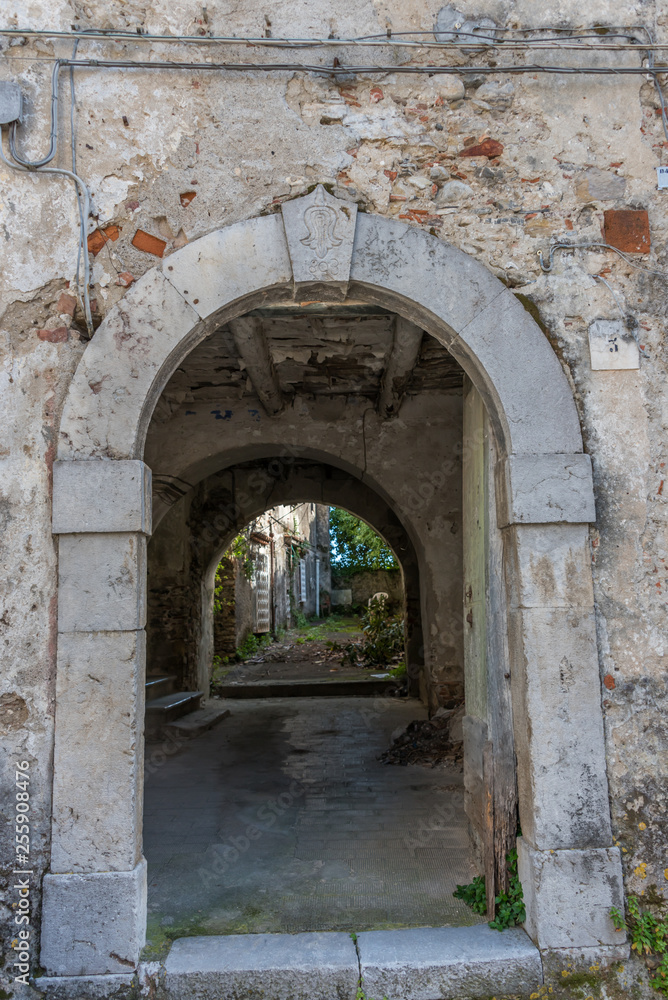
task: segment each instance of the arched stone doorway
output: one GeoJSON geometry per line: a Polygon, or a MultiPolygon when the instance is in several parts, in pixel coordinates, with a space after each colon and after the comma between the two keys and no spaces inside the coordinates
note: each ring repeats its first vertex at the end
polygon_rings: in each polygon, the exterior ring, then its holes
{"type": "MultiPolygon", "coordinates": [[[[161,389],[180,362],[215,327],[269,301],[354,297],[390,309],[428,331],[460,362],[485,406],[471,417],[473,431],[489,420],[487,471],[470,480],[497,497],[494,508],[480,501],[502,538],[491,575],[499,582],[501,561],[507,589],[508,635],[521,825],[520,872],[527,902],[527,931],[542,950],[591,948],[598,956],[617,943],[607,911],[621,899],[621,864],[611,836],[587,529],[595,514],[589,456],[584,455],[576,410],[566,378],[546,339],[510,291],[476,261],[417,229],[363,213],[319,190],[283,206],[282,214],[253,219],[210,234],[171,256],[136,283],[95,334],[74,376],[64,411],[54,481],[54,533],[59,535],[59,637],[51,871],[44,883],[42,963],[54,975],[125,973],[137,965],[145,928],[145,864],[141,857],[142,744],[146,539],[151,530],[150,471],[143,461],[146,430],[161,389]],[[90,668],[105,663],[101,678],[90,668]]],[[[472,591],[469,598],[474,621],[477,601],[486,621],[485,598],[472,591]]]]}

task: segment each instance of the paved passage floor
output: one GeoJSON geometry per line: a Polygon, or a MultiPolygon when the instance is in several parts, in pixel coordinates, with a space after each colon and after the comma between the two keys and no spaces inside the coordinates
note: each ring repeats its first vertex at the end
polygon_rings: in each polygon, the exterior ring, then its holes
{"type": "Polygon", "coordinates": [[[388,747],[393,732],[426,715],[420,702],[391,698],[280,698],[229,702],[231,715],[217,728],[179,747],[148,745],[144,824],[144,850],[149,869],[149,937],[153,947],[182,935],[328,930],[357,931],[390,927],[464,925],[482,921],[451,895],[457,883],[469,882],[473,876],[464,815],[461,771],[456,767],[437,769],[383,765],[376,758],[388,747]]]}

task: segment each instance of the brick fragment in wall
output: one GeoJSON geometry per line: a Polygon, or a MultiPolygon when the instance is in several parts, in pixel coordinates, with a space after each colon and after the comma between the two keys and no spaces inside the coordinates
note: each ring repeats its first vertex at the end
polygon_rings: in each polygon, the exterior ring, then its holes
{"type": "Polygon", "coordinates": [[[41,329],[37,330],[38,338],[42,341],[53,343],[62,343],[67,341],[69,336],[69,331],[67,327],[59,327],[54,329],[41,329]]]}
{"type": "Polygon", "coordinates": [[[59,315],[68,315],[72,318],[76,309],[77,301],[75,297],[65,292],[63,292],[60,296],[57,303],[56,310],[59,315]]]}
{"type": "Polygon", "coordinates": [[[142,251],[162,258],[167,244],[165,241],[138,228],[132,240],[133,246],[142,251]]]}
{"type": "Polygon", "coordinates": [[[624,252],[631,253],[648,253],[651,246],[648,214],[646,210],[614,209],[604,211],[604,241],[624,252]]]}
{"type": "Polygon", "coordinates": [[[484,156],[488,158],[492,158],[501,155],[504,150],[504,146],[496,140],[489,138],[478,144],[468,146],[458,153],[460,157],[467,157],[484,156]]]}
{"type": "Polygon", "coordinates": [[[109,241],[115,242],[120,237],[120,230],[118,226],[114,225],[110,225],[102,229],[97,229],[87,237],[87,243],[89,252],[95,256],[101,251],[105,244],[109,241]]]}
{"type": "Polygon", "coordinates": [[[193,191],[188,191],[181,193],[179,197],[182,207],[187,207],[197,195],[197,192],[193,191]]]}

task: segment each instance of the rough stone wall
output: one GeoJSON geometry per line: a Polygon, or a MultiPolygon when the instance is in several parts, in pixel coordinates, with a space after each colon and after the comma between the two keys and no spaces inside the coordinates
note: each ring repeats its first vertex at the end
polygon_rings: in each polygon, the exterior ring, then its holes
{"type": "Polygon", "coordinates": [[[214,655],[222,658],[233,653],[237,647],[237,637],[235,616],[236,608],[236,578],[237,568],[233,559],[227,556],[220,560],[219,585],[220,593],[215,596],[221,605],[221,610],[214,614],[214,655]]]}
{"type": "Polygon", "coordinates": [[[398,610],[401,606],[403,601],[403,587],[400,569],[394,570],[382,570],[359,572],[350,577],[341,577],[336,579],[335,589],[351,589],[353,604],[366,605],[371,597],[378,592],[388,593],[391,606],[398,610]]]}
{"type": "MultiPolygon", "coordinates": [[[[206,231],[277,208],[277,203],[318,181],[328,182],[372,212],[403,217],[477,257],[519,294],[543,327],[572,382],[595,471],[598,514],[592,545],[614,831],[624,847],[628,890],[639,891],[654,880],[665,890],[666,716],[665,630],[668,545],[664,477],[668,431],[666,321],[667,223],[663,193],[657,192],[655,170],[666,150],[654,89],[641,77],[477,76],[469,81],[393,75],[338,82],[297,73],[232,75],[149,71],[76,73],[78,170],[91,187],[98,227],[118,226],[93,260],[95,315],[99,319],[125,294],[126,274],[137,278],[157,260],[132,242],[139,229],[164,241],[164,253],[206,231]],[[551,275],[542,275],[535,254],[553,238],[600,240],[605,209],[630,208],[648,211],[652,253],[642,263],[660,274],[638,271],[608,252],[558,256],[551,275]],[[591,371],[586,333],[593,320],[620,318],[620,307],[639,337],[640,371],[591,371]],[[499,155],[461,156],[487,138],[503,147],[499,155]]],[[[30,760],[33,778],[33,860],[36,873],[48,866],[56,618],[55,591],[56,547],[50,532],[50,470],[64,393],[86,343],[79,311],[72,300],[78,220],[71,184],[61,178],[17,175],[0,172],[3,238],[0,274],[2,361],[2,536],[5,596],[1,617],[6,698],[0,702],[2,787],[11,787],[15,760],[30,760]]],[[[273,4],[270,13],[254,4],[220,4],[203,27],[201,3],[54,2],[48,6],[18,2],[2,15],[4,23],[63,29],[108,25],[175,33],[262,34],[269,29],[276,35],[363,34],[431,29],[439,2],[329,3],[273,4]]],[[[576,0],[548,0],[539,7],[527,0],[460,0],[461,9],[509,24],[646,23],[666,42],[666,9],[644,0],[592,0],[585,12],[576,0]]],[[[47,149],[50,58],[71,53],[70,42],[28,39],[3,46],[2,79],[19,79],[28,99],[20,148],[34,158],[47,149]]],[[[87,42],[79,54],[135,57],[137,44],[87,42]]],[[[68,113],[62,111],[59,164],[69,167],[68,113]]],[[[170,58],[176,50],[146,43],[140,50],[147,57],[170,58]]],[[[1,868],[6,882],[13,857],[7,840],[1,868]]],[[[440,489],[436,473],[423,487],[440,489]]],[[[608,56],[633,63],[635,54],[608,56]]]]}

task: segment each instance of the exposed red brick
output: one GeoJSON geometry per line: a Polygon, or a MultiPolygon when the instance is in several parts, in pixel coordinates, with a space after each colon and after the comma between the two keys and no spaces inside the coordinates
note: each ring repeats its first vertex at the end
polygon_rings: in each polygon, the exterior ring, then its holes
{"type": "Polygon", "coordinates": [[[608,690],[613,690],[616,686],[615,681],[611,674],[606,674],[603,682],[605,686],[608,690]]]}
{"type": "Polygon", "coordinates": [[[136,248],[140,250],[162,258],[167,244],[165,241],[138,228],[131,242],[136,248]]]}
{"type": "Polygon", "coordinates": [[[468,146],[459,153],[459,156],[473,157],[474,156],[483,156],[490,158],[498,156],[503,153],[504,147],[499,141],[488,138],[480,143],[472,146],[468,146]]]}
{"type": "Polygon", "coordinates": [[[604,238],[606,242],[624,252],[633,253],[648,253],[651,245],[648,215],[646,210],[610,209],[604,212],[604,238]]]}
{"type": "Polygon", "coordinates": [[[89,252],[96,256],[108,241],[114,241],[118,240],[120,233],[119,227],[115,225],[111,225],[101,229],[96,230],[86,238],[89,252]]]}
{"type": "Polygon", "coordinates": [[[370,92],[370,99],[373,103],[377,103],[382,100],[383,100],[384,96],[382,89],[379,87],[373,87],[370,92]]]}
{"type": "Polygon", "coordinates": [[[398,171],[385,169],[384,171],[384,175],[386,176],[392,181],[396,180],[397,176],[397,172],[398,171]]]}
{"type": "Polygon", "coordinates": [[[197,192],[193,191],[188,191],[180,194],[180,202],[183,207],[187,207],[197,195],[197,192]]]}
{"type": "Polygon", "coordinates": [[[565,220],[565,225],[568,230],[572,231],[574,227],[572,220],[568,219],[565,220]]]}
{"type": "Polygon", "coordinates": [[[67,327],[60,327],[53,329],[41,329],[37,330],[37,334],[40,340],[52,343],[62,343],[67,341],[69,336],[69,331],[67,327]]]}
{"type": "Polygon", "coordinates": [[[107,239],[102,231],[98,229],[89,235],[87,239],[88,251],[94,256],[96,256],[104,246],[107,241],[107,239]]]}
{"type": "Polygon", "coordinates": [[[77,303],[77,299],[64,291],[60,296],[56,308],[57,313],[61,315],[66,314],[73,318],[77,303]]]}
{"type": "Polygon", "coordinates": [[[135,280],[133,276],[130,272],[120,272],[117,277],[116,284],[122,287],[129,287],[135,280]]]}

